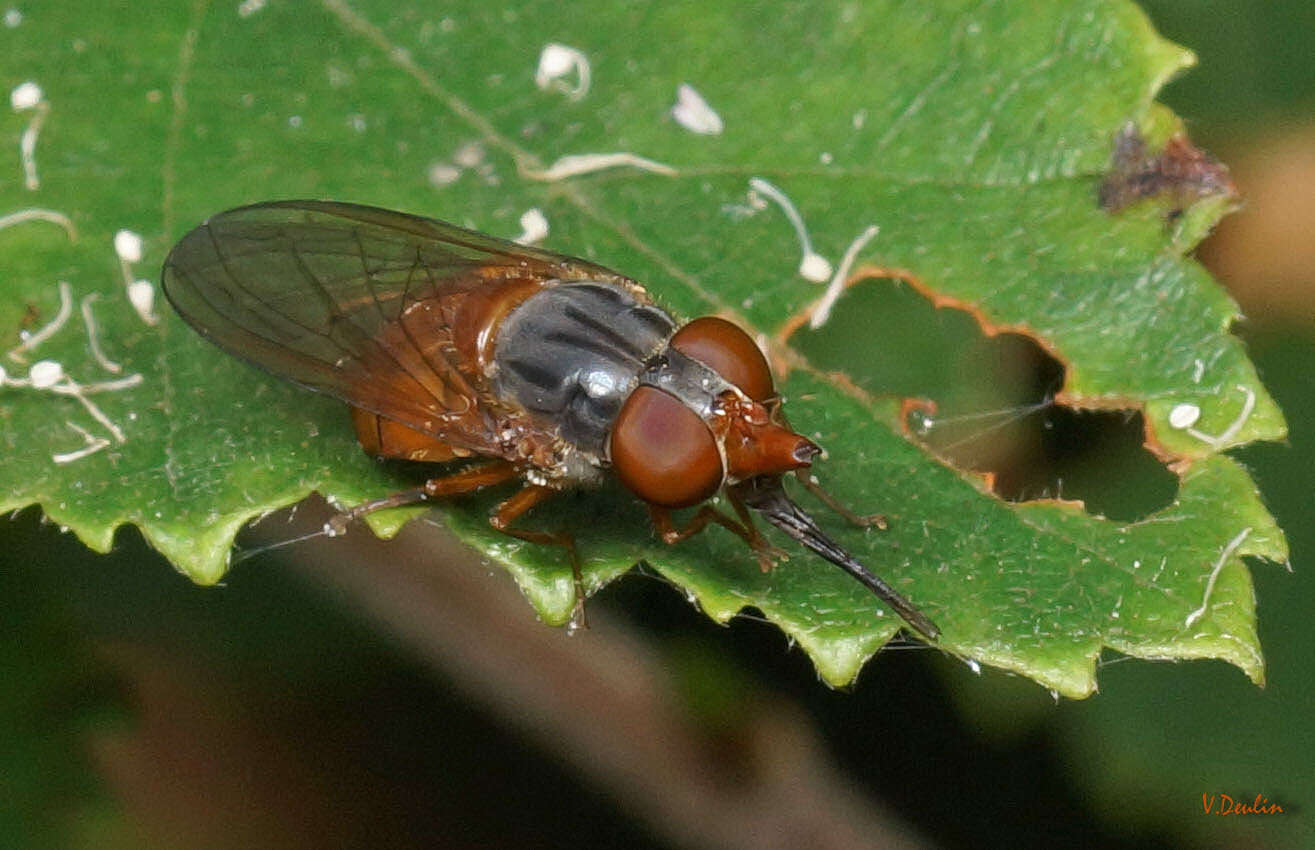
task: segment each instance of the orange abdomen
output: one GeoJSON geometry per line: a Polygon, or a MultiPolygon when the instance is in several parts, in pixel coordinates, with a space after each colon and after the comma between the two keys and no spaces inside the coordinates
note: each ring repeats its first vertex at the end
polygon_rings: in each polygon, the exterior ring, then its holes
{"type": "Polygon", "coordinates": [[[357,436],[365,452],[373,456],[417,461],[442,462],[472,455],[470,451],[451,446],[434,437],[390,419],[353,407],[352,417],[357,436]]]}

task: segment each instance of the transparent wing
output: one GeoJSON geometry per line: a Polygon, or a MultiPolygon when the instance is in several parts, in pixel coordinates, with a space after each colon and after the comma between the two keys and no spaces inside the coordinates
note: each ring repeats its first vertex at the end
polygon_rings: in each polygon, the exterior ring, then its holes
{"type": "Polygon", "coordinates": [[[504,241],[429,219],[372,207],[321,201],[279,201],[238,208],[213,217],[186,235],[172,250],[164,265],[162,286],[169,301],[190,325],[219,347],[274,374],[471,450],[488,453],[495,450],[494,426],[479,389],[462,373],[449,322],[464,294],[508,280],[625,280],[615,273],[589,263],[504,241]]]}

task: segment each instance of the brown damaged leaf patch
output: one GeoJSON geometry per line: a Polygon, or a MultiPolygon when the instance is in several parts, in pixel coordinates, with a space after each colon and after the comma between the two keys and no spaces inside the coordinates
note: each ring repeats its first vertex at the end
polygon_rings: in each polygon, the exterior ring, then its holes
{"type": "Polygon", "coordinates": [[[1166,219],[1174,220],[1194,203],[1206,197],[1238,195],[1227,166],[1208,153],[1197,147],[1183,134],[1174,134],[1159,152],[1150,152],[1145,140],[1135,126],[1129,124],[1116,136],[1110,170],[1098,188],[1098,202],[1106,212],[1117,213],[1144,200],[1157,199],[1166,203],[1166,219]]]}

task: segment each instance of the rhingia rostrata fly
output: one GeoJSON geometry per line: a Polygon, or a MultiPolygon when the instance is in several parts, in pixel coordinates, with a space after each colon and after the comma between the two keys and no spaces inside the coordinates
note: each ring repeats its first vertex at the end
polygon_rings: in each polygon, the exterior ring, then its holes
{"type": "MultiPolygon", "coordinates": [[[[519,517],[564,489],[596,486],[611,474],[647,505],[662,540],[675,544],[715,522],[744,540],[767,568],[774,551],[752,522],[753,512],[862,582],[921,634],[934,639],[940,630],[912,604],[833,541],[785,494],[783,475],[808,468],[821,450],[789,427],[766,358],[748,335],[728,320],[709,316],[682,323],[656,304],[643,285],[601,266],[405,213],[333,201],[275,201],[239,208],[212,217],[183,237],[165,260],[162,289],[189,325],[229,354],[350,405],[360,443],[371,455],[452,465],[419,487],[355,507],[334,520],[335,529],[370,511],[455,496],[516,479],[523,487],[494,510],[490,523],[502,532],[531,542],[564,546],[570,554],[581,604],[584,597],[573,535],[515,527],[519,517]],[[703,503],[723,491],[736,516],[703,503]],[[678,525],[671,511],[701,505],[686,523],[678,525]]],[[[802,483],[838,508],[805,474],[802,483]]]]}

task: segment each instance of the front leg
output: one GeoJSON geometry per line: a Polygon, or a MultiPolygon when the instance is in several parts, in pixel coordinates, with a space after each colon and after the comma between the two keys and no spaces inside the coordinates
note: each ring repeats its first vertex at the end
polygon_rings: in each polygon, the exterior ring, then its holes
{"type": "Polygon", "coordinates": [[[886,516],[880,514],[860,515],[851,510],[820,485],[808,468],[796,470],[796,478],[805,489],[825,504],[833,511],[853,525],[864,528],[874,527],[885,531],[888,527],[886,516]]]}
{"type": "Polygon", "coordinates": [[[702,506],[683,528],[677,528],[670,510],[649,504],[649,511],[655,528],[664,542],[673,545],[703,531],[710,522],[716,523],[740,537],[753,550],[763,572],[769,572],[777,560],[787,559],[788,555],[770,544],[750,522],[744,523],[738,522],[710,504],[702,506]]]}

